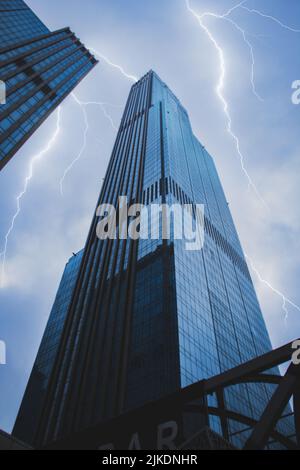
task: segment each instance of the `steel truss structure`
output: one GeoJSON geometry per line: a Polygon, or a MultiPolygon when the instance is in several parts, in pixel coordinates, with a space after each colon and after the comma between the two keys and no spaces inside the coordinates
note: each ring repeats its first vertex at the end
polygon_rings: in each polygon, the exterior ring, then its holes
{"type": "MultiPolygon", "coordinates": [[[[182,431],[183,423],[182,417],[188,414],[201,417],[199,421],[203,423],[203,430],[207,429],[209,416],[219,416],[221,423],[223,436],[221,448],[227,448],[224,443],[228,442],[228,450],[233,448],[229,443],[228,421],[233,420],[246,425],[250,430],[249,436],[244,446],[244,450],[256,450],[265,449],[270,442],[280,443],[281,447],[290,450],[300,449],[300,367],[291,362],[294,351],[293,347],[294,341],[218,375],[195,383],[171,395],[124,414],[112,420],[71,436],[61,441],[55,442],[46,447],[54,449],[68,449],[72,448],[91,449],[108,448],[122,450],[127,448],[129,436],[134,436],[135,443],[145,440],[142,448],[153,450],[157,448],[155,439],[149,436],[154,433],[160,423],[179,422],[175,449],[191,448],[187,446],[194,436],[186,440],[182,431]],[[230,410],[226,407],[224,395],[227,388],[236,385],[247,383],[262,383],[274,385],[274,392],[264,411],[258,420],[230,410]],[[293,405],[293,410],[290,414],[294,417],[295,429],[295,436],[285,436],[276,429],[276,425],[283,415],[285,408],[292,399],[293,405]],[[284,375],[277,375],[270,373],[270,369],[290,362],[284,375]],[[217,406],[208,406],[207,397],[214,393],[217,398],[217,406]]],[[[128,447],[132,449],[139,447],[128,447]]]]}

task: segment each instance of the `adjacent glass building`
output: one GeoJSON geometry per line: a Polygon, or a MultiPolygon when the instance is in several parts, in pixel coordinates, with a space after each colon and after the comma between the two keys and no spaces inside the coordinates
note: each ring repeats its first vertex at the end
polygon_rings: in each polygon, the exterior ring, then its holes
{"type": "Polygon", "coordinates": [[[20,439],[28,443],[33,443],[34,439],[34,433],[42,410],[49,379],[61,337],[65,320],[68,310],[79,270],[83,252],[83,250],[72,256],[66,265],[56,296],[34,365],[29,380],[23,399],[22,404],[14,429],[14,434],[19,436],[20,439]]]}
{"type": "Polygon", "coordinates": [[[57,31],[51,32],[22,0],[0,0],[0,80],[5,84],[6,92],[6,104],[0,104],[0,171],[17,151],[49,115],[97,63],[95,59],[69,28],[64,28],[57,31]]]}
{"type": "MultiPolygon", "coordinates": [[[[246,361],[271,349],[270,341],[239,240],[221,184],[212,158],[193,134],[187,112],[171,91],[151,70],[132,87],[122,119],[98,203],[118,204],[118,196],[126,195],[130,204],[139,202],[148,206],[155,203],[204,204],[205,212],[204,224],[205,240],[203,249],[198,251],[186,251],[185,240],[175,239],[173,226],[170,239],[144,240],[121,239],[99,240],[95,234],[99,218],[95,215],[90,230],[54,364],[45,391],[45,397],[34,441],[35,445],[45,444],[109,419],[123,412],[166,395],[201,379],[210,377],[246,361]]],[[[260,384],[241,384],[231,388],[225,397],[227,407],[257,419],[265,407],[272,389],[260,384]]],[[[241,446],[250,431],[243,425],[229,421],[228,437],[235,446],[241,446]]],[[[210,427],[222,434],[219,417],[210,417],[210,427]]],[[[289,419],[281,421],[281,431],[291,435],[289,419]]],[[[20,416],[27,405],[25,400],[21,407],[20,416]]],[[[215,396],[210,397],[210,406],[215,404],[215,396]]],[[[18,434],[18,420],[15,430],[16,436],[26,438],[18,434]]]]}

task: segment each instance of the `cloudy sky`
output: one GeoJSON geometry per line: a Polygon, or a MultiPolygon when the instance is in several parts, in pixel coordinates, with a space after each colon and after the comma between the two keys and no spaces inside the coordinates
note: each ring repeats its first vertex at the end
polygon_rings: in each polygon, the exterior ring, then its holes
{"type": "MultiPolygon", "coordinates": [[[[215,159],[243,246],[262,278],[275,288],[276,293],[252,271],[257,292],[274,347],[300,336],[300,311],[287,303],[289,315],[286,321],[281,292],[296,305],[300,305],[299,277],[300,239],[299,203],[300,145],[299,133],[300,107],[292,104],[292,82],[300,78],[299,33],[290,30],[269,19],[239,8],[229,17],[245,30],[252,45],[255,59],[255,85],[263,101],[254,96],[251,85],[251,56],[240,32],[230,22],[215,18],[205,18],[205,24],[223,50],[226,68],[224,93],[231,113],[233,130],[239,138],[246,168],[265,204],[249,186],[233,141],[226,130],[227,123],[216,89],[219,77],[219,57],[211,40],[187,9],[184,0],[51,0],[27,0],[29,4],[51,30],[69,26],[86,45],[97,50],[111,61],[122,66],[126,72],[139,77],[150,69],[154,69],[176,94],[188,111],[195,133],[215,159]]],[[[124,77],[118,70],[101,61],[75,91],[80,100],[110,103],[105,108],[113,119],[114,127],[100,106],[92,105],[87,108],[89,127],[85,151],[64,180],[64,196],[60,192],[60,181],[65,170],[78,155],[84,139],[84,115],[79,105],[70,97],[62,104],[59,134],[52,148],[35,162],[33,177],[21,202],[21,210],[8,241],[4,280],[0,293],[0,338],[7,344],[7,366],[0,366],[0,429],[11,430],[45,326],[64,266],[71,254],[83,247],[116,134],[116,129],[132,82],[124,77]]],[[[25,145],[0,174],[0,252],[4,245],[5,237],[16,209],[16,197],[22,191],[31,160],[44,148],[56,129],[58,113],[54,113],[25,145]]],[[[296,0],[248,0],[244,6],[276,17],[283,23],[300,30],[300,2],[296,0]]],[[[191,6],[200,13],[207,11],[223,14],[236,3],[232,0],[191,0],[191,6]]]]}

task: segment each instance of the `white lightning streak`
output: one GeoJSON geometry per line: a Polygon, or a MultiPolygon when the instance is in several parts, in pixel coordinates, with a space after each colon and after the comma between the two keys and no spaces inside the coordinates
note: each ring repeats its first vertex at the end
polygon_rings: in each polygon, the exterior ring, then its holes
{"type": "MultiPolygon", "coordinates": [[[[240,145],[239,139],[232,129],[232,119],[229,110],[229,106],[224,96],[223,92],[225,84],[226,71],[225,58],[224,52],[211,32],[206,25],[202,21],[204,16],[214,16],[212,13],[206,13],[199,15],[196,11],[191,8],[189,0],[186,0],[186,5],[188,10],[197,20],[200,26],[207,35],[210,40],[213,44],[218,54],[220,66],[220,74],[219,79],[216,90],[217,95],[221,102],[223,106],[223,110],[227,120],[227,130],[232,139],[234,140],[237,152],[239,156],[242,170],[246,177],[249,185],[254,191],[263,204],[268,208],[266,203],[252,180],[245,167],[244,158],[241,150],[240,145]]],[[[223,17],[224,16],[228,15],[228,11],[223,17]]],[[[240,2],[239,6],[242,4],[240,2]]],[[[221,17],[223,15],[219,15],[221,17]]]]}
{"type": "Polygon", "coordinates": [[[257,92],[254,78],[255,72],[255,61],[253,47],[247,37],[245,30],[241,28],[238,24],[229,17],[233,11],[240,7],[242,7],[246,0],[243,0],[238,4],[229,9],[225,14],[221,15],[209,12],[206,12],[199,16],[201,19],[205,17],[211,17],[224,20],[230,23],[236,29],[240,32],[242,36],[245,43],[249,49],[250,54],[251,58],[251,75],[250,79],[253,93],[260,101],[264,101],[261,96],[257,92]]]}
{"type": "Polygon", "coordinates": [[[258,15],[264,18],[271,20],[279,25],[283,28],[296,33],[300,33],[300,30],[289,26],[280,21],[279,19],[273,16],[266,14],[265,14],[260,11],[255,9],[251,9],[247,7],[243,6],[243,4],[242,4],[238,6],[251,13],[257,14],[258,15]]]}
{"type": "MultiPolygon", "coordinates": [[[[108,103],[101,102],[97,102],[93,101],[85,102],[80,101],[78,97],[74,93],[70,94],[81,108],[84,116],[85,126],[83,144],[78,154],[75,158],[65,170],[63,175],[60,181],[60,191],[63,196],[63,184],[66,177],[76,163],[82,156],[85,150],[87,143],[87,136],[89,129],[89,124],[87,115],[85,107],[89,105],[96,105],[100,106],[105,116],[109,121],[112,127],[116,131],[117,129],[112,118],[108,113],[105,106],[108,103]]],[[[106,56],[98,51],[92,47],[87,48],[92,52],[93,52],[95,56],[103,60],[107,64],[113,68],[117,69],[125,78],[135,82],[139,79],[135,76],[126,72],[122,66],[113,62],[106,56]]]]}
{"type": "Polygon", "coordinates": [[[235,5],[226,12],[223,16],[224,17],[228,16],[235,10],[245,4],[247,0],[242,0],[241,2],[235,5]]]}
{"type": "Polygon", "coordinates": [[[114,63],[103,54],[91,47],[88,47],[89,50],[94,53],[95,56],[101,59],[107,64],[112,67],[116,69],[125,77],[130,80],[137,83],[138,79],[137,77],[126,72],[125,71],[121,65],[114,63]]]}
{"type": "Polygon", "coordinates": [[[19,194],[16,199],[17,204],[17,208],[15,213],[12,218],[10,226],[5,236],[4,248],[0,255],[2,259],[1,274],[1,287],[4,287],[5,279],[5,267],[7,251],[9,237],[14,230],[15,222],[21,211],[21,200],[26,193],[30,182],[33,176],[34,172],[34,166],[45,154],[49,152],[54,145],[60,131],[61,113],[61,108],[59,105],[57,112],[56,128],[51,138],[48,142],[44,149],[43,149],[37,154],[33,156],[30,162],[29,166],[29,170],[27,176],[25,177],[23,189],[19,194]]]}
{"type": "Polygon", "coordinates": [[[249,263],[251,268],[261,283],[265,284],[266,286],[282,299],[282,308],[285,313],[285,322],[286,320],[287,322],[289,313],[287,308],[287,304],[288,304],[296,309],[300,312],[300,307],[288,298],[281,292],[272,286],[267,280],[263,279],[256,267],[255,267],[253,262],[251,258],[246,254],[245,255],[245,256],[249,263]]]}
{"type": "Polygon", "coordinates": [[[77,155],[68,166],[64,171],[64,172],[60,180],[60,190],[62,197],[63,195],[63,187],[64,181],[67,175],[78,161],[80,159],[84,152],[87,144],[87,136],[89,129],[89,124],[86,110],[84,106],[81,106],[81,103],[74,93],[71,93],[71,95],[74,99],[80,106],[83,113],[85,125],[85,127],[83,135],[83,143],[77,155]]]}
{"type": "Polygon", "coordinates": [[[229,10],[223,15],[219,15],[214,13],[208,12],[203,13],[200,17],[202,19],[206,17],[211,17],[224,20],[230,23],[237,31],[241,33],[242,36],[245,43],[249,49],[251,60],[251,74],[250,79],[252,90],[254,94],[260,101],[264,101],[258,93],[256,89],[255,81],[254,77],[255,73],[255,61],[253,47],[249,40],[247,38],[246,31],[240,27],[237,23],[230,18],[228,18],[229,14],[235,9],[242,5],[239,4],[229,10]]]}
{"type": "Polygon", "coordinates": [[[103,102],[92,101],[82,102],[82,100],[79,104],[83,106],[86,106],[93,105],[101,107],[102,110],[105,117],[107,118],[111,125],[114,130],[117,131],[118,129],[113,120],[113,119],[110,114],[109,115],[106,109],[106,106],[111,106],[117,108],[122,108],[121,106],[113,105],[109,103],[103,102]]]}
{"type": "MultiPolygon", "coordinates": [[[[2,258],[2,262],[0,286],[4,286],[5,266],[7,252],[8,240],[14,228],[16,220],[21,210],[21,199],[26,194],[29,182],[30,182],[33,176],[34,166],[37,160],[41,158],[51,149],[54,144],[60,130],[60,121],[61,107],[58,107],[56,129],[52,137],[45,148],[38,154],[33,157],[30,163],[28,175],[26,176],[23,189],[17,197],[17,209],[12,219],[11,224],[5,236],[4,250],[0,254],[0,258],[2,258]]],[[[112,118],[107,111],[106,106],[119,107],[105,102],[97,102],[93,101],[85,102],[80,101],[74,92],[70,94],[81,108],[84,116],[85,127],[84,131],[83,144],[77,156],[66,169],[60,181],[60,191],[63,196],[63,184],[67,175],[75,164],[81,157],[87,145],[87,136],[89,128],[88,118],[85,107],[89,105],[96,105],[100,106],[105,116],[109,121],[113,129],[117,130],[112,118]]],[[[92,48],[89,49],[96,55],[109,65],[119,71],[126,78],[134,82],[138,82],[138,78],[133,75],[126,73],[122,66],[114,63],[104,55],[92,48]]]]}
{"type": "MultiPolygon", "coordinates": [[[[229,111],[229,106],[223,94],[226,73],[225,58],[223,50],[211,32],[202,20],[206,17],[212,17],[225,20],[229,22],[242,34],[244,41],[247,45],[250,51],[252,63],[251,80],[252,88],[255,95],[261,99],[256,91],[254,79],[254,71],[255,63],[253,49],[252,45],[248,40],[245,32],[238,24],[228,17],[232,12],[238,8],[241,8],[249,12],[271,20],[278,24],[282,27],[293,32],[300,33],[300,30],[290,27],[271,15],[268,15],[254,9],[250,9],[244,6],[245,0],[234,6],[223,15],[214,14],[210,12],[206,12],[200,15],[193,10],[190,5],[190,0],[186,0],[186,4],[188,9],[198,21],[201,27],[207,35],[217,51],[219,57],[220,67],[220,76],[216,91],[219,98],[223,105],[224,112],[227,119],[227,130],[235,142],[238,154],[239,154],[242,168],[248,180],[249,185],[254,189],[256,193],[265,204],[258,191],[247,172],[244,165],[244,158],[240,150],[239,138],[232,132],[232,120],[229,111]]],[[[269,282],[262,278],[250,257],[246,255],[252,270],[256,275],[261,283],[265,284],[268,288],[282,299],[282,308],[285,314],[285,321],[287,321],[289,313],[288,310],[287,305],[292,306],[300,312],[300,307],[293,302],[277,289],[272,286],[269,282]]]]}
{"type": "Polygon", "coordinates": [[[249,40],[247,38],[245,30],[244,30],[235,22],[231,19],[227,18],[225,15],[223,19],[229,22],[242,34],[244,41],[247,45],[249,49],[251,58],[251,75],[250,79],[253,93],[260,101],[264,101],[263,99],[258,93],[256,89],[254,77],[255,71],[255,61],[253,47],[249,40]]]}
{"type": "Polygon", "coordinates": [[[87,137],[89,130],[89,123],[87,113],[85,108],[90,105],[95,105],[99,106],[102,110],[104,115],[110,123],[114,131],[117,131],[117,128],[110,114],[106,111],[106,106],[118,107],[117,105],[113,105],[109,103],[104,102],[90,101],[84,102],[79,99],[73,91],[71,94],[71,96],[80,107],[83,113],[84,121],[85,125],[83,137],[83,143],[78,154],[77,155],[64,171],[63,175],[60,181],[60,192],[63,197],[63,185],[66,177],[73,167],[81,158],[86,148],[87,144],[87,137]]]}

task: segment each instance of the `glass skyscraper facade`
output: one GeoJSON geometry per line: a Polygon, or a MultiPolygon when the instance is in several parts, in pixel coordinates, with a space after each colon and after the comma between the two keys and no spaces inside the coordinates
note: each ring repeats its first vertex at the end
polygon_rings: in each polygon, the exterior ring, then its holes
{"type": "Polygon", "coordinates": [[[66,265],[56,296],[34,365],[29,380],[19,413],[14,428],[14,434],[18,435],[21,440],[28,443],[33,443],[38,422],[43,406],[46,391],[57,351],[60,341],[65,320],[68,310],[82,259],[83,250],[72,256],[66,265]]]}
{"type": "Polygon", "coordinates": [[[86,75],[94,66],[97,62],[94,58],[69,28],[51,32],[25,3],[23,0],[0,0],[0,80],[5,83],[6,93],[6,104],[0,105],[0,171],[19,149],[46,118],[86,75]]]}
{"type": "MultiPolygon", "coordinates": [[[[149,206],[155,203],[204,205],[205,214],[204,221],[205,238],[203,250],[186,251],[185,240],[175,239],[173,225],[170,238],[135,240],[131,239],[99,240],[95,234],[99,219],[95,213],[85,248],[79,273],[48,384],[42,412],[39,421],[35,445],[42,445],[112,418],[123,412],[164,396],[201,379],[210,377],[264,353],[271,349],[271,344],[239,240],[212,157],[193,134],[187,112],[172,92],[152,70],[131,88],[98,203],[108,203],[117,207],[119,196],[126,194],[129,204],[140,203],[149,206]]],[[[272,387],[259,384],[233,386],[226,394],[225,399],[227,408],[255,418],[259,417],[272,391],[272,387]]],[[[229,420],[228,436],[234,445],[241,446],[249,434],[245,426],[229,420]]],[[[210,417],[210,425],[216,432],[222,432],[218,417],[210,417]]],[[[290,434],[289,419],[281,421],[281,432],[290,434]]],[[[211,395],[209,405],[214,406],[217,398],[211,395]]]]}

